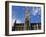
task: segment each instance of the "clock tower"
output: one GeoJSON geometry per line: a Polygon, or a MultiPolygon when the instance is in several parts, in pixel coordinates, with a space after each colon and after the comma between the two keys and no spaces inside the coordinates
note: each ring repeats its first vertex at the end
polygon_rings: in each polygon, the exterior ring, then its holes
{"type": "Polygon", "coordinates": [[[29,30],[30,21],[29,23],[30,16],[30,13],[29,8],[26,7],[25,15],[25,19],[24,30],[29,30]]]}

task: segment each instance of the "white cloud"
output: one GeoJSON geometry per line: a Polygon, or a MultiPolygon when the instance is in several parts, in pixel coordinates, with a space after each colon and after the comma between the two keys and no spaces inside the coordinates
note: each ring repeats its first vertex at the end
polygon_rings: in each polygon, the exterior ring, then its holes
{"type": "Polygon", "coordinates": [[[12,21],[13,25],[16,19],[13,19],[12,21]]]}
{"type": "Polygon", "coordinates": [[[16,23],[23,23],[19,20],[16,20],[16,23]]]}
{"type": "Polygon", "coordinates": [[[15,21],[16,19],[16,23],[22,23],[21,19],[17,19],[16,18],[12,19],[12,21],[13,25],[15,21]]]}
{"type": "Polygon", "coordinates": [[[35,16],[38,12],[38,7],[37,9],[33,8],[33,10],[32,14],[35,16]]]}

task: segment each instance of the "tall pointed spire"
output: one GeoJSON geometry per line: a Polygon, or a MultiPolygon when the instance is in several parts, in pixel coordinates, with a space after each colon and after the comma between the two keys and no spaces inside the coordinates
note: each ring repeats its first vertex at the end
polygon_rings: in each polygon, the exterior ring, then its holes
{"type": "Polygon", "coordinates": [[[26,7],[25,16],[25,23],[24,28],[25,30],[29,30],[29,22],[30,14],[29,9],[30,8],[26,7]]]}

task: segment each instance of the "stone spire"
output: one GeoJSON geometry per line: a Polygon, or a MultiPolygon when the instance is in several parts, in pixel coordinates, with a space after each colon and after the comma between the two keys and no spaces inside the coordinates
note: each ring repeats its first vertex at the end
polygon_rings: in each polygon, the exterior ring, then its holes
{"type": "Polygon", "coordinates": [[[30,12],[28,7],[26,7],[25,16],[25,21],[24,28],[25,30],[29,30],[29,24],[30,12]]]}

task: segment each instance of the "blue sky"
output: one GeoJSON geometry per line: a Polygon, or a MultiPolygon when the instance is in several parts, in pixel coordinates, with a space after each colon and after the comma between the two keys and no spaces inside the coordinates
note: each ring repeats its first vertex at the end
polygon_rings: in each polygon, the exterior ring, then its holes
{"type": "MultiPolygon", "coordinates": [[[[24,21],[25,17],[25,12],[27,7],[25,6],[12,6],[12,15],[13,23],[16,19],[16,23],[24,23],[25,19],[24,21]]],[[[33,23],[40,23],[41,21],[41,8],[39,7],[28,7],[28,8],[30,12],[30,22],[33,23]]]]}

